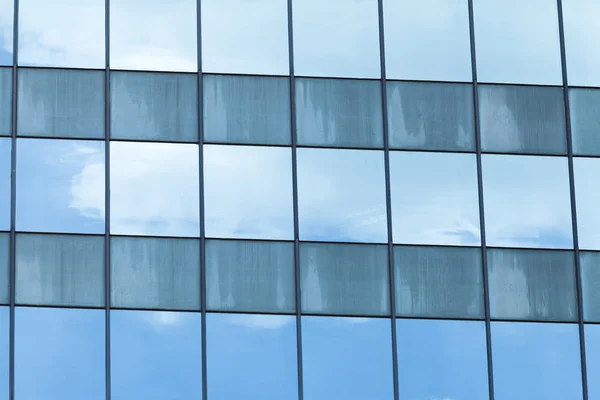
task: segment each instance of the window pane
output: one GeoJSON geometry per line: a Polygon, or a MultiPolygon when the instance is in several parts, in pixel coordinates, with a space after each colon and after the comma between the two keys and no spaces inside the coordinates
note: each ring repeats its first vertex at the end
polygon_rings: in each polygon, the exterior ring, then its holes
{"type": "Polygon", "coordinates": [[[11,144],[11,138],[0,138],[0,230],[10,230],[11,222],[11,144]]]}
{"type": "Polygon", "coordinates": [[[291,144],[290,111],[290,84],[288,78],[283,78],[248,76],[204,75],[203,89],[204,103],[204,139],[208,142],[219,142],[265,144],[291,144]]]}
{"type": "Polygon", "coordinates": [[[302,312],[320,314],[363,315],[389,315],[390,311],[388,255],[386,246],[379,245],[332,244],[300,243],[301,300],[302,312]]]}
{"type": "Polygon", "coordinates": [[[207,72],[240,73],[251,74],[284,75],[289,74],[287,0],[254,0],[250,2],[243,0],[202,0],[202,71],[207,72]]]}
{"type": "Polygon", "coordinates": [[[226,146],[206,145],[204,149],[204,171],[206,227],[206,237],[226,238],[286,239],[293,239],[293,216],[291,152],[289,148],[226,146]]]}
{"type": "Polygon", "coordinates": [[[380,61],[378,11],[377,0],[357,0],[349,2],[345,0],[329,0],[325,2],[318,0],[297,0],[293,2],[294,58],[295,74],[299,76],[322,76],[339,77],[378,78],[380,74],[380,61]]]}
{"type": "Polygon", "coordinates": [[[23,136],[32,136],[86,138],[103,138],[105,113],[104,106],[104,72],[100,71],[37,69],[21,68],[18,74],[18,135],[23,136]]]}
{"type": "Polygon", "coordinates": [[[184,0],[154,1],[143,4],[136,0],[111,0],[110,9],[110,67],[116,69],[150,70],[161,71],[184,71],[193,72],[197,71],[197,34],[196,25],[197,19],[196,0],[184,0]]]}
{"type": "Polygon", "coordinates": [[[103,141],[85,141],[46,139],[17,139],[17,155],[16,230],[23,231],[83,233],[105,233],[105,150],[103,141]]]}
{"type": "Polygon", "coordinates": [[[198,399],[202,396],[201,318],[199,313],[166,312],[162,311],[132,311],[112,310],[111,318],[111,398],[117,400],[137,398],[150,399],[166,398],[175,400],[198,399]]]}
{"type": "Polygon", "coordinates": [[[576,199],[577,220],[579,241],[579,248],[600,250],[600,232],[597,230],[600,223],[600,211],[597,206],[600,204],[600,190],[597,189],[598,176],[600,176],[600,159],[592,158],[574,158],[574,180],[576,199]]]}
{"type": "Polygon", "coordinates": [[[0,393],[2,393],[0,398],[8,400],[9,388],[9,340],[10,332],[9,328],[10,320],[9,321],[10,314],[9,307],[0,307],[0,384],[0,393]]]}
{"type": "Polygon", "coordinates": [[[298,144],[303,145],[359,147],[383,147],[382,109],[381,100],[381,85],[380,81],[324,79],[304,79],[300,78],[296,81],[296,108],[298,144]]]}
{"type": "Polygon", "coordinates": [[[199,237],[199,161],[198,146],[190,144],[113,142],[111,144],[110,160],[111,204],[111,233],[116,234],[199,237]]]}
{"type": "Polygon", "coordinates": [[[92,400],[105,400],[105,310],[17,307],[15,311],[15,399],[27,399],[50,400],[58,399],[71,400],[87,399],[92,400]]]}
{"type": "Polygon", "coordinates": [[[208,396],[211,400],[248,399],[297,399],[297,368],[296,325],[294,316],[248,314],[214,314],[210,313],[206,315],[208,396]]]}
{"type": "Polygon", "coordinates": [[[111,283],[111,303],[112,307],[135,308],[149,308],[185,310],[196,310],[200,308],[200,246],[198,240],[190,239],[138,238],[130,237],[111,237],[110,245],[111,283]]]}
{"type": "Polygon", "coordinates": [[[573,248],[569,181],[567,159],[560,157],[546,157],[491,155],[482,155],[484,204],[485,208],[486,238],[488,246],[560,248],[573,248]]]}
{"type": "Polygon", "coordinates": [[[0,0],[0,24],[4,27],[2,35],[0,37],[0,65],[13,65],[13,36],[14,0],[0,0]]]}
{"type": "Polygon", "coordinates": [[[465,318],[483,318],[484,314],[483,297],[483,287],[481,249],[475,248],[434,247],[412,246],[395,246],[394,251],[396,302],[396,311],[399,316],[465,318]]]}
{"type": "Polygon", "coordinates": [[[265,312],[295,312],[294,244],[290,242],[269,242],[206,240],[206,268],[207,308],[211,310],[265,312]]]}
{"type": "Polygon", "coordinates": [[[597,136],[600,129],[600,90],[594,89],[569,89],[569,97],[572,137],[573,153],[577,155],[600,155],[600,141],[597,136]]]}
{"type": "Polygon", "coordinates": [[[600,86],[600,75],[598,71],[600,68],[600,58],[598,54],[595,38],[600,37],[600,25],[598,25],[597,15],[600,13],[600,5],[594,0],[563,0],[562,5],[564,24],[567,68],[569,84],[577,86],[600,86]]]}
{"type": "Polygon", "coordinates": [[[521,323],[492,322],[492,352],[494,371],[494,392],[496,400],[530,400],[533,393],[535,398],[551,400],[582,399],[581,376],[581,369],[578,326],[573,324],[521,323]]]}
{"type": "Polygon", "coordinates": [[[487,249],[487,261],[489,281],[490,310],[492,318],[507,319],[566,321],[572,321],[577,319],[577,312],[575,270],[573,252],[560,251],[521,250],[508,249],[487,249]]]}
{"type": "Polygon", "coordinates": [[[301,240],[371,242],[387,243],[387,234],[384,165],[383,151],[312,149],[299,148],[297,152],[298,174],[299,232],[301,240]]]}
{"type": "Polygon", "coordinates": [[[19,14],[18,59],[19,65],[33,65],[59,67],[99,68],[105,68],[105,0],[97,0],[76,1],[70,0],[56,0],[49,2],[42,0],[19,0],[19,14]]]}
{"type": "MultiPolygon", "coordinates": [[[[11,130],[12,122],[11,124],[12,114],[12,69],[8,68],[0,68],[0,136],[9,136],[12,134],[11,130]]],[[[0,62],[3,50],[0,47],[0,62]]],[[[0,45],[2,42],[2,37],[0,37],[0,45]]],[[[0,0],[0,7],[2,7],[1,2],[4,0],[0,0]]],[[[0,15],[0,22],[2,17],[0,15]]]]}
{"type": "Polygon", "coordinates": [[[564,101],[562,88],[524,86],[480,85],[478,89],[479,93],[479,115],[481,130],[481,141],[482,151],[529,153],[539,153],[562,154],[566,153],[566,134],[564,101]]]}
{"type": "Polygon", "coordinates": [[[600,381],[596,377],[600,376],[600,325],[586,324],[585,329],[586,356],[588,383],[588,398],[591,400],[595,400],[600,398],[600,381]]]}
{"type": "Polygon", "coordinates": [[[473,0],[478,79],[482,82],[526,83],[535,84],[562,84],[562,71],[560,57],[557,5],[555,0],[530,0],[526,1],[516,0],[473,0]]]}
{"type": "Polygon", "coordinates": [[[391,152],[390,157],[393,234],[394,243],[463,245],[480,245],[480,228],[478,194],[476,157],[472,154],[431,153],[411,152],[391,152]]]}
{"type": "MultiPolygon", "coordinates": [[[[0,304],[10,304],[10,294],[9,290],[10,280],[10,233],[0,233],[0,304]]],[[[0,341],[0,347],[2,344],[1,339],[0,341]]],[[[1,310],[4,308],[0,307],[0,309],[1,310]]],[[[0,375],[1,378],[1,372],[0,375]]],[[[0,386],[1,389],[1,383],[0,386]]]]}
{"type": "Polygon", "coordinates": [[[302,337],[304,398],[309,399],[340,399],[353,400],[376,399],[393,399],[392,350],[390,320],[369,318],[309,317],[304,316],[302,320],[302,337]]]}
{"type": "Polygon", "coordinates": [[[91,306],[100,307],[104,306],[104,236],[49,235],[17,234],[16,239],[16,303],[23,304],[73,306],[91,306]]]}
{"type": "Polygon", "coordinates": [[[600,322],[600,253],[594,252],[580,252],[580,264],[582,291],[583,311],[585,322],[600,322]]]}
{"type": "Polygon", "coordinates": [[[488,399],[488,385],[485,323],[470,321],[412,320],[397,319],[398,362],[400,398],[411,399],[450,399],[481,400],[488,399]]]}

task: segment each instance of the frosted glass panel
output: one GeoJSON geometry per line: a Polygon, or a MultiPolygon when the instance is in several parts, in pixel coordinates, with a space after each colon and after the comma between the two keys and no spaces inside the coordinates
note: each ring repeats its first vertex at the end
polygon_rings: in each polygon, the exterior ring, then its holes
{"type": "Polygon", "coordinates": [[[600,322],[600,253],[594,252],[580,252],[580,264],[582,291],[583,308],[584,320],[587,322],[600,322]]]}
{"type": "MultiPolygon", "coordinates": [[[[0,68],[0,136],[10,136],[11,134],[12,102],[12,68],[0,68]]],[[[0,58],[2,54],[2,50],[0,48],[0,58]]],[[[2,38],[0,38],[0,45],[2,41],[2,38]]]]}
{"type": "Polygon", "coordinates": [[[10,300],[9,286],[10,274],[10,233],[0,233],[0,304],[8,304],[10,300]]]}
{"type": "Polygon", "coordinates": [[[600,131],[600,90],[596,89],[569,89],[569,98],[571,122],[573,149],[573,153],[577,155],[600,155],[600,139],[598,135],[600,131]]]}
{"type": "MultiPolygon", "coordinates": [[[[567,68],[569,85],[578,86],[600,86],[600,57],[598,53],[596,38],[600,37],[600,25],[597,17],[600,13],[600,4],[595,0],[562,0],[562,9],[563,13],[567,68]]],[[[590,395],[590,399],[597,398],[590,395]]]]}

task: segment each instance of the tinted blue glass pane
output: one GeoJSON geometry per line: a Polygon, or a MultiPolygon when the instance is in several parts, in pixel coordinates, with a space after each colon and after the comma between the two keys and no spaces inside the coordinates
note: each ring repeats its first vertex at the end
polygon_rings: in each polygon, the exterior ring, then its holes
{"type": "Polygon", "coordinates": [[[8,399],[9,387],[9,335],[10,331],[9,327],[10,321],[10,312],[9,307],[0,307],[0,394],[0,399],[8,399]]]}
{"type": "Polygon", "coordinates": [[[600,86],[600,58],[598,53],[595,39],[600,36],[600,28],[597,17],[600,13],[600,3],[594,0],[562,0],[562,7],[564,23],[567,69],[569,85],[578,86],[600,86]]]}
{"type": "Polygon", "coordinates": [[[10,233],[0,233],[0,304],[9,304],[10,298],[9,286],[10,276],[10,233]]]}
{"type": "Polygon", "coordinates": [[[598,207],[600,203],[600,191],[597,186],[598,178],[600,175],[600,159],[594,158],[581,158],[577,157],[573,159],[574,167],[574,179],[577,216],[577,221],[579,240],[579,248],[586,249],[600,250],[600,232],[598,229],[600,222],[600,211],[598,207]]]}
{"type": "MultiPolygon", "coordinates": [[[[11,136],[12,100],[12,68],[0,68],[0,136],[11,136]]],[[[0,61],[2,54],[2,49],[0,49],[0,61]]],[[[0,34],[0,44],[3,37],[0,34]]],[[[2,5],[0,0],[0,10],[2,5]]]]}
{"type": "Polygon", "coordinates": [[[0,138],[0,230],[10,230],[11,187],[11,138],[0,138]]]}
{"type": "Polygon", "coordinates": [[[209,313],[206,318],[207,352],[208,395],[210,399],[220,400],[241,399],[275,399],[290,400],[297,399],[297,368],[296,325],[294,316],[247,314],[215,314],[209,313]]]}
{"type": "Polygon", "coordinates": [[[111,398],[115,400],[127,400],[135,398],[154,400],[170,399],[175,400],[200,399],[202,395],[201,320],[200,314],[192,313],[149,311],[128,311],[112,310],[111,315],[111,398]]]}
{"type": "Polygon", "coordinates": [[[47,139],[17,139],[17,148],[16,230],[23,231],[86,233],[104,233],[105,190],[104,141],[83,141],[47,139]]]}
{"type": "Polygon", "coordinates": [[[3,30],[0,36],[0,65],[12,65],[13,61],[13,36],[14,0],[0,0],[0,21],[2,21],[3,30]]]}
{"type": "Polygon", "coordinates": [[[569,97],[571,124],[573,148],[574,155],[600,155],[600,141],[597,134],[600,130],[600,90],[596,89],[573,88],[569,90],[569,97]]]}
{"type": "Polygon", "coordinates": [[[588,400],[595,400],[600,399],[600,380],[596,378],[600,375],[600,325],[585,324],[585,333],[586,355],[588,383],[588,400]]]}

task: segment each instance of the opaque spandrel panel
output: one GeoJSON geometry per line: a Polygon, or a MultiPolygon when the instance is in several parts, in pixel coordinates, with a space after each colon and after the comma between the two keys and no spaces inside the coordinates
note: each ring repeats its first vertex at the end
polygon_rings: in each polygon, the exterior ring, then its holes
{"type": "Polygon", "coordinates": [[[394,255],[396,302],[396,312],[398,316],[465,318],[484,318],[483,298],[482,258],[480,248],[427,247],[421,246],[394,246],[394,255]]]}
{"type": "Polygon", "coordinates": [[[563,0],[562,5],[568,78],[569,85],[578,86],[600,86],[600,57],[598,51],[596,38],[600,37],[600,25],[597,17],[600,13],[600,4],[595,0],[563,0]]]}
{"type": "Polygon", "coordinates": [[[584,320],[587,322],[600,322],[600,253],[596,252],[580,252],[580,267],[582,291],[583,311],[584,320]]]}
{"type": "Polygon", "coordinates": [[[110,80],[111,86],[111,139],[191,142],[197,141],[198,133],[198,121],[197,76],[192,74],[185,74],[134,72],[112,72],[110,80]]]}
{"type": "Polygon", "coordinates": [[[203,75],[204,142],[215,142],[257,144],[291,144],[290,114],[290,87],[289,78],[248,76],[222,75],[203,75]]]}
{"type": "MultiPolygon", "coordinates": [[[[11,136],[11,128],[12,124],[11,120],[12,116],[12,68],[0,68],[0,136],[11,136]]],[[[0,58],[2,53],[0,49],[0,58]]],[[[0,36],[0,41],[2,40],[0,36]]]]}
{"type": "Polygon", "coordinates": [[[389,315],[390,310],[389,289],[388,258],[387,247],[383,245],[366,245],[301,243],[300,248],[301,300],[302,312],[320,314],[361,315],[389,315]]]}
{"type": "Polygon", "coordinates": [[[104,306],[104,271],[104,236],[16,234],[16,303],[21,304],[71,306],[87,306],[100,307],[104,306]]]}
{"type": "Polygon", "coordinates": [[[135,308],[151,308],[181,310],[198,310],[200,306],[200,245],[198,240],[188,239],[140,238],[128,237],[112,237],[110,242],[111,266],[111,303],[112,307],[135,308]]]}
{"type": "Polygon", "coordinates": [[[466,84],[412,82],[399,82],[387,81],[388,121],[390,147],[412,149],[475,151],[474,119],[473,86],[466,84]]]}
{"type": "Polygon", "coordinates": [[[487,249],[487,258],[491,317],[501,319],[568,321],[573,321],[577,319],[577,308],[574,257],[572,252],[564,251],[497,249],[487,249]]]}
{"type": "Polygon", "coordinates": [[[303,145],[357,147],[383,147],[383,142],[381,85],[380,81],[324,79],[307,79],[297,78],[295,91],[298,144],[303,145]]]}
{"type": "Polygon", "coordinates": [[[15,3],[14,0],[0,0],[0,18],[1,24],[4,28],[0,37],[0,65],[12,65],[13,61],[13,34],[14,12],[13,8],[15,3]]]}
{"type": "Polygon", "coordinates": [[[18,74],[18,135],[25,136],[76,138],[104,138],[104,123],[105,115],[104,104],[105,96],[104,77],[105,73],[100,71],[42,69],[35,69],[21,68],[18,74]]]}
{"type": "Polygon", "coordinates": [[[6,231],[10,230],[11,224],[11,147],[11,138],[0,138],[0,230],[4,230],[6,231]]]}
{"type": "Polygon", "coordinates": [[[585,155],[600,156],[600,138],[597,133],[600,132],[600,90],[596,89],[587,89],[573,88],[569,90],[569,97],[573,153],[576,155],[585,155]]]}
{"type": "Polygon", "coordinates": [[[563,88],[557,88],[526,86],[479,85],[479,113],[482,151],[522,153],[566,154],[566,133],[563,88]]]}
{"type": "Polygon", "coordinates": [[[295,303],[294,247],[292,242],[225,241],[217,240],[206,240],[206,285],[207,309],[212,310],[266,312],[295,312],[295,303]]]}
{"type": "Polygon", "coordinates": [[[0,304],[8,304],[10,300],[10,295],[9,291],[10,281],[10,233],[0,233],[0,304]]]}

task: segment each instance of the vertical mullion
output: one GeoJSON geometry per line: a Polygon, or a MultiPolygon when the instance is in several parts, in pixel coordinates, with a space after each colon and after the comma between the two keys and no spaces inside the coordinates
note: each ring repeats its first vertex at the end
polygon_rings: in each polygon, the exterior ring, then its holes
{"type": "Polygon", "coordinates": [[[104,89],[105,93],[105,195],[105,242],[104,246],[105,290],[105,392],[106,400],[111,400],[111,338],[110,311],[111,289],[110,252],[110,103],[110,4],[110,0],[105,0],[105,85],[104,89]]]}

